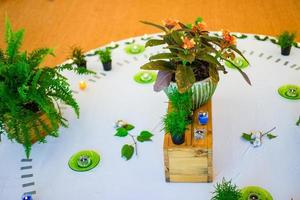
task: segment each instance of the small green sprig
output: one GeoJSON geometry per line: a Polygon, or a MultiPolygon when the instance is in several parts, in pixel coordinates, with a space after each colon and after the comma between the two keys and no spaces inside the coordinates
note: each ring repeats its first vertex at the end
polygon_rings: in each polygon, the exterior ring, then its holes
{"type": "Polygon", "coordinates": [[[215,191],[213,192],[213,196],[211,200],[240,200],[242,196],[242,194],[239,188],[234,184],[230,181],[227,181],[223,178],[222,182],[217,184],[215,187],[215,191]]]}
{"type": "Polygon", "coordinates": [[[299,118],[297,122],[296,123],[297,126],[300,126],[300,115],[299,118]]]}
{"type": "Polygon", "coordinates": [[[258,147],[261,146],[262,140],[264,136],[267,136],[269,140],[276,138],[277,136],[272,134],[271,132],[275,130],[277,128],[275,127],[270,130],[264,133],[262,131],[246,133],[242,133],[242,135],[241,137],[245,140],[251,143],[254,147],[258,147]]]}
{"type": "Polygon", "coordinates": [[[128,132],[135,128],[134,125],[129,124],[125,124],[120,127],[116,129],[117,131],[115,134],[115,136],[120,137],[124,137],[129,136],[132,138],[133,144],[124,144],[121,150],[121,157],[123,157],[127,161],[131,159],[135,151],[136,157],[138,154],[137,141],[141,143],[149,141],[152,141],[151,137],[152,139],[153,134],[146,130],[141,131],[139,135],[137,136],[130,133],[128,132]]]}
{"type": "Polygon", "coordinates": [[[110,62],[112,61],[111,54],[111,50],[108,48],[103,49],[101,51],[101,49],[95,52],[99,57],[101,61],[103,64],[106,63],[110,62]]]}

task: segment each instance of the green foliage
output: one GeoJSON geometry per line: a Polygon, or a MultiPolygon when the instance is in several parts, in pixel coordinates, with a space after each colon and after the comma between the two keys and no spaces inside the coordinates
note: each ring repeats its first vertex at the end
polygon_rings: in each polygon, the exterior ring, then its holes
{"type": "Polygon", "coordinates": [[[140,142],[151,141],[151,137],[154,135],[148,131],[142,131],[138,137],[137,135],[137,140],[140,142]]]}
{"type": "Polygon", "coordinates": [[[122,147],[121,152],[121,156],[125,158],[127,160],[131,159],[134,153],[134,147],[131,145],[126,144],[122,147]]]}
{"type": "Polygon", "coordinates": [[[102,63],[107,63],[112,61],[111,56],[111,50],[108,48],[106,48],[102,50],[99,50],[95,53],[98,54],[100,59],[102,63]]]}
{"type": "Polygon", "coordinates": [[[242,194],[239,188],[230,181],[227,181],[223,178],[222,182],[217,184],[215,187],[215,191],[213,192],[213,196],[211,200],[240,200],[241,196],[242,198],[242,194]]]}
{"type": "Polygon", "coordinates": [[[173,136],[177,136],[182,135],[184,134],[188,124],[190,124],[190,123],[187,119],[188,113],[187,113],[184,111],[172,111],[174,112],[169,112],[165,117],[163,121],[164,125],[164,129],[173,136]]]}
{"type": "Polygon", "coordinates": [[[287,31],[285,31],[279,35],[278,39],[278,43],[282,48],[286,48],[292,46],[295,40],[296,36],[296,34],[294,33],[290,33],[287,31]]]}
{"type": "Polygon", "coordinates": [[[81,68],[81,67],[85,68],[87,67],[86,64],[87,63],[85,59],[85,57],[81,48],[77,47],[73,47],[71,53],[71,59],[73,59],[73,63],[77,65],[77,67],[81,68]]]}
{"type": "Polygon", "coordinates": [[[124,137],[129,136],[132,138],[133,142],[133,144],[124,144],[121,150],[121,157],[125,158],[127,161],[131,159],[134,153],[135,152],[137,156],[137,144],[136,139],[139,143],[140,142],[152,141],[153,134],[148,131],[145,130],[140,132],[141,133],[137,136],[131,134],[128,132],[132,130],[135,128],[134,125],[130,124],[124,124],[122,127],[118,128],[117,129],[117,133],[116,131],[115,136],[120,137],[124,137]]]}
{"type": "Polygon", "coordinates": [[[83,50],[79,47],[72,47],[71,52],[70,58],[74,61],[72,63],[63,65],[59,70],[69,70],[74,71],[79,74],[96,74],[96,73],[92,71],[87,69],[87,62],[85,59],[85,55],[83,54],[83,50]]]}
{"type": "Polygon", "coordinates": [[[296,123],[297,126],[300,126],[300,116],[298,120],[296,123]]]}
{"type": "Polygon", "coordinates": [[[6,19],[6,28],[5,39],[7,47],[5,51],[0,50],[0,128],[3,133],[4,129],[9,139],[16,141],[24,145],[27,157],[29,157],[32,144],[31,139],[31,134],[34,134],[41,142],[45,142],[45,136],[41,136],[40,131],[47,132],[47,135],[58,136],[58,125],[67,126],[67,120],[63,118],[60,112],[58,101],[72,107],[78,117],[79,115],[79,107],[72,95],[72,92],[66,78],[59,73],[68,67],[64,66],[49,67],[41,66],[40,65],[47,55],[54,55],[52,49],[46,48],[41,48],[34,50],[31,53],[19,51],[23,40],[24,30],[14,32],[8,19],[6,19]],[[40,119],[40,114],[44,114],[50,121],[50,126],[40,119]],[[43,127],[41,130],[36,127],[43,127]]]}
{"type": "Polygon", "coordinates": [[[128,132],[125,128],[121,127],[122,128],[118,128],[116,133],[115,136],[122,137],[126,137],[128,134],[128,132]]]}
{"type": "Polygon", "coordinates": [[[181,94],[174,86],[173,89],[172,87],[168,93],[168,97],[171,103],[173,111],[183,111],[187,113],[191,113],[192,107],[193,106],[192,101],[192,91],[190,90],[186,92],[181,94]]]}
{"type": "MultiPolygon", "coordinates": [[[[151,56],[149,62],[140,67],[143,69],[168,71],[175,75],[176,82],[180,93],[183,93],[189,90],[196,80],[197,81],[202,80],[210,76],[214,82],[219,82],[219,75],[218,71],[226,72],[224,65],[222,61],[226,61],[235,57],[236,53],[241,56],[248,62],[239,50],[235,48],[234,39],[236,38],[225,31],[223,37],[215,36],[211,36],[209,32],[199,26],[204,21],[200,17],[195,20],[194,24],[189,25],[185,25],[174,20],[175,24],[179,25],[179,29],[171,28],[175,26],[168,24],[164,26],[159,25],[149,22],[142,21],[142,23],[156,27],[165,32],[165,34],[161,35],[161,39],[152,39],[148,40],[145,46],[150,47],[160,45],[164,45],[170,52],[151,56]],[[206,77],[198,77],[198,74],[207,74],[206,77]],[[202,72],[208,72],[206,73],[200,73],[202,72]]],[[[250,85],[251,83],[247,75],[239,69],[239,71],[250,85]]],[[[239,68],[234,63],[234,67],[239,68]]]]}
{"type": "Polygon", "coordinates": [[[192,112],[192,91],[190,90],[184,93],[180,93],[177,89],[178,88],[174,87],[170,89],[168,93],[168,97],[170,101],[171,107],[172,108],[170,112],[165,116],[163,121],[164,123],[164,129],[173,136],[183,135],[186,129],[187,125],[191,123],[189,119],[189,117],[192,112]]]}

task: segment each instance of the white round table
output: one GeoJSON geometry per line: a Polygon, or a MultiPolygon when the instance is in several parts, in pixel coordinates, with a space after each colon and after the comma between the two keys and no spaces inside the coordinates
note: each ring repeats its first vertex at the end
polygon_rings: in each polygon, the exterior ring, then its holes
{"type": "MultiPolygon", "coordinates": [[[[223,177],[230,179],[241,188],[250,185],[258,185],[268,190],[276,200],[300,199],[300,189],[299,185],[300,173],[300,128],[295,125],[300,113],[300,100],[287,100],[278,95],[277,90],[281,85],[288,84],[300,85],[300,49],[293,48],[290,56],[281,56],[279,47],[269,41],[260,41],[248,34],[246,39],[238,39],[238,48],[242,50],[252,65],[245,69],[252,82],[252,86],[247,85],[240,74],[235,69],[228,69],[229,73],[225,75],[221,74],[219,85],[212,99],[213,113],[213,161],[214,183],[165,183],[162,144],[164,135],[161,122],[167,108],[167,98],[163,92],[155,93],[152,88],[153,84],[138,84],[133,80],[133,76],[140,71],[139,67],[147,61],[150,55],[165,51],[160,47],[147,48],[143,53],[134,55],[127,54],[124,50],[126,40],[115,42],[120,46],[112,51],[112,71],[104,72],[97,56],[87,57],[88,68],[97,72],[97,76],[78,76],[71,73],[64,73],[69,79],[75,96],[80,106],[80,119],[76,119],[75,115],[70,109],[63,106],[63,113],[69,121],[69,129],[61,128],[59,138],[47,138],[47,144],[37,144],[32,147],[31,160],[20,160],[25,157],[22,146],[15,144],[3,137],[0,147],[0,153],[2,161],[0,167],[0,199],[11,200],[19,199],[24,192],[34,192],[34,200],[59,200],[68,199],[109,200],[158,199],[176,200],[180,199],[197,200],[211,199],[215,183],[221,181],[223,177]],[[148,130],[155,134],[152,142],[139,144],[139,154],[128,161],[121,158],[121,147],[126,143],[131,143],[131,138],[123,138],[115,137],[114,123],[120,118],[136,126],[131,132],[137,134],[143,130],[148,130]],[[73,171],[68,167],[68,160],[76,151],[90,149],[100,152],[101,160],[100,164],[90,171],[81,173],[73,171]],[[273,133],[279,136],[271,141],[265,138],[261,147],[256,148],[241,139],[241,133],[256,130],[266,131],[275,126],[278,128],[273,133]],[[87,88],[83,91],[79,90],[78,84],[79,80],[86,80],[87,88]]],[[[146,42],[137,36],[134,43],[143,44],[146,42]]]]}

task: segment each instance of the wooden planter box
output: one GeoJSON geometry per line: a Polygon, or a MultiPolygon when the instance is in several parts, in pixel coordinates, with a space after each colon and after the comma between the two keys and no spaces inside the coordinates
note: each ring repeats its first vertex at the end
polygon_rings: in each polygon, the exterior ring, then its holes
{"type": "Polygon", "coordinates": [[[211,101],[202,106],[194,112],[193,117],[193,121],[186,131],[185,136],[185,142],[181,145],[177,145],[173,144],[170,134],[165,134],[164,139],[164,143],[163,147],[164,153],[165,175],[167,182],[213,182],[212,157],[212,122],[211,101]],[[198,121],[198,112],[204,111],[209,113],[209,120],[207,125],[200,125],[198,121]],[[194,128],[199,129],[206,129],[206,135],[204,139],[194,140],[194,128]]]}

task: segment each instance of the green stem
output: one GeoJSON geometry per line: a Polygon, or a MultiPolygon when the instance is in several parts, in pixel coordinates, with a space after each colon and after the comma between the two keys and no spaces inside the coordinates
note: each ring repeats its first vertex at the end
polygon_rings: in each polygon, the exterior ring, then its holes
{"type": "Polygon", "coordinates": [[[137,143],[135,139],[135,136],[131,134],[129,134],[127,135],[131,136],[132,139],[134,143],[135,147],[136,151],[135,149],[136,156],[138,156],[138,152],[137,143]]]}
{"type": "Polygon", "coordinates": [[[262,134],[261,138],[262,137],[268,134],[277,128],[275,127],[272,128],[272,129],[268,131],[263,134],[262,134]]]}

